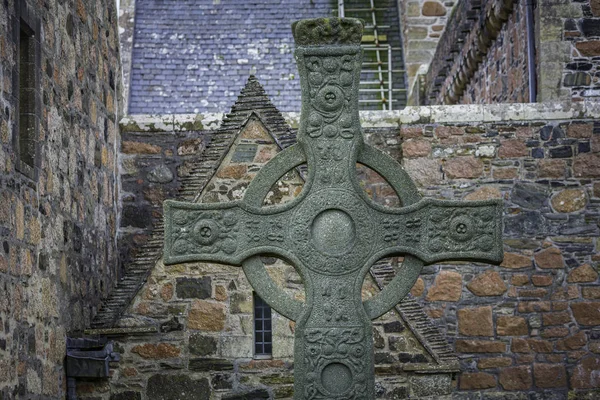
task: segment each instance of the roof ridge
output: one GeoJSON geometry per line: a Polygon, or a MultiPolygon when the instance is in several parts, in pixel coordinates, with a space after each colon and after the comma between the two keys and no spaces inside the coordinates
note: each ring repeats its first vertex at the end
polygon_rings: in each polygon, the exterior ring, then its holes
{"type": "MultiPolygon", "coordinates": [[[[458,370],[459,366],[457,357],[446,339],[424,311],[422,306],[418,303],[414,297],[409,293],[406,297],[399,302],[394,308],[405,323],[418,340],[437,363],[442,366],[458,370]]],[[[383,260],[374,264],[370,270],[370,274],[381,291],[395,275],[394,268],[389,262],[383,260]]]]}

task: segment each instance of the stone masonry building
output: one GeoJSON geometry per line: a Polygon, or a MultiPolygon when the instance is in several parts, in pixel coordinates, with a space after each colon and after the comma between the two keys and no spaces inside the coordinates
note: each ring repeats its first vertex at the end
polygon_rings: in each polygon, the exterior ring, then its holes
{"type": "Polygon", "coordinates": [[[81,336],[110,292],[118,276],[119,255],[117,242],[120,208],[118,154],[120,150],[119,130],[121,85],[116,3],[109,1],[6,0],[0,3],[0,240],[0,399],[35,398],[65,398],[66,380],[64,370],[66,336],[81,336]]]}
{"type": "MultiPolygon", "coordinates": [[[[288,22],[295,19],[339,14],[338,2],[315,0],[232,2],[187,0],[173,3],[153,0],[5,0],[0,3],[0,339],[0,399],[67,399],[66,338],[112,339],[121,361],[111,363],[110,378],[76,380],[77,399],[287,399],[293,397],[293,323],[268,308],[254,293],[240,268],[206,262],[166,266],[162,262],[162,201],[172,198],[203,202],[225,202],[239,199],[258,170],[279,152],[297,141],[299,92],[288,22]]],[[[367,141],[397,159],[428,198],[468,200],[500,198],[504,201],[504,262],[499,266],[471,263],[443,263],[425,267],[410,296],[374,323],[377,398],[389,399],[600,399],[600,70],[600,3],[596,0],[395,0],[374,1],[374,16],[381,29],[370,39],[395,43],[394,65],[401,65],[397,87],[404,98],[392,111],[363,111],[360,118],[367,141]]],[[[304,300],[303,283],[293,267],[278,259],[263,258],[270,276],[294,298],[304,300]]],[[[378,174],[359,164],[356,171],[367,194],[380,205],[398,206],[398,197],[378,174]]],[[[384,259],[374,265],[363,284],[363,299],[372,296],[403,268],[401,259],[384,259]]],[[[287,202],[302,192],[304,168],[289,171],[269,192],[264,205],[287,202]]],[[[371,6],[369,1],[341,1],[346,15],[371,6]]]]}

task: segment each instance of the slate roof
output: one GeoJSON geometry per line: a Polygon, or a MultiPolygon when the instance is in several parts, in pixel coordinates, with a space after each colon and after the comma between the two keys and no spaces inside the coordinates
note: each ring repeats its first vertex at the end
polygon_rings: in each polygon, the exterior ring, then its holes
{"type": "MultiPolygon", "coordinates": [[[[297,69],[293,57],[294,46],[290,26],[292,21],[299,19],[332,16],[337,13],[337,0],[137,0],[130,88],[129,114],[170,114],[216,112],[226,111],[235,100],[238,88],[243,86],[249,75],[254,74],[261,82],[279,111],[300,111],[300,93],[297,69]]],[[[390,9],[382,15],[382,22],[396,25],[387,35],[395,46],[401,46],[396,0],[376,0],[390,9]]],[[[395,65],[403,68],[401,51],[393,56],[395,65]]],[[[404,77],[400,75],[396,87],[404,87],[404,77]]],[[[365,7],[370,2],[362,0],[365,7]]],[[[361,3],[354,0],[350,3],[361,3]]]]}

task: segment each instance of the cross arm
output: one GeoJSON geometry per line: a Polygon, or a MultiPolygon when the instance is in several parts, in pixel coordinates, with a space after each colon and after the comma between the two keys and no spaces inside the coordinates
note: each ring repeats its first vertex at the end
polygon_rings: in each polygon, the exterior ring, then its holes
{"type": "Polygon", "coordinates": [[[164,204],[165,240],[163,259],[165,264],[171,264],[195,261],[210,261],[236,265],[240,265],[245,259],[253,255],[269,253],[284,254],[285,227],[287,223],[287,213],[276,210],[255,210],[236,202],[215,204],[206,204],[190,203],[167,200],[164,204]]]}
{"type": "Polygon", "coordinates": [[[377,250],[381,255],[404,254],[414,255],[427,264],[443,261],[459,260],[498,263],[502,261],[503,253],[502,230],[502,201],[492,200],[465,202],[424,199],[410,206],[396,210],[388,209],[378,209],[377,217],[380,227],[377,240],[377,250]]]}

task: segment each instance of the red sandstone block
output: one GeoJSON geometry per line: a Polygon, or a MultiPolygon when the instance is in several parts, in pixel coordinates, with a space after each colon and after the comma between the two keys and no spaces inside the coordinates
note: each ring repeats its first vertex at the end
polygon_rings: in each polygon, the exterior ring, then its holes
{"type": "Polygon", "coordinates": [[[488,358],[483,358],[478,361],[477,365],[479,369],[490,369],[503,367],[507,367],[512,365],[512,359],[508,357],[490,357],[488,358]]]}
{"type": "Polygon", "coordinates": [[[528,275],[521,274],[517,274],[511,277],[511,284],[517,286],[523,286],[528,284],[529,283],[529,279],[528,275]]]}
{"type": "Polygon", "coordinates": [[[575,43],[577,49],[578,49],[582,56],[591,57],[600,56],[600,41],[596,40],[588,41],[579,42],[575,43]]]}
{"type": "Polygon", "coordinates": [[[584,298],[589,299],[600,299],[600,286],[584,286],[582,289],[582,294],[584,298]]]}
{"type": "Polygon", "coordinates": [[[471,179],[479,177],[483,174],[484,165],[480,159],[470,156],[466,157],[459,157],[451,159],[445,162],[443,167],[447,177],[450,179],[471,179]]]}
{"type": "Polygon", "coordinates": [[[484,307],[465,308],[458,310],[457,314],[458,320],[459,334],[467,336],[493,336],[492,308],[489,305],[484,307]]]}
{"type": "Polygon", "coordinates": [[[536,263],[539,268],[546,269],[559,269],[564,268],[564,260],[561,253],[560,249],[554,247],[550,247],[535,254],[534,257],[536,263]]]}
{"type": "Polygon", "coordinates": [[[532,283],[536,286],[549,286],[551,285],[553,281],[553,277],[550,275],[533,275],[531,279],[532,279],[532,283]]]}
{"type": "Polygon", "coordinates": [[[462,353],[504,353],[506,350],[506,344],[502,342],[497,341],[477,340],[463,340],[461,339],[456,341],[456,351],[462,353]]]}
{"type": "Polygon", "coordinates": [[[571,304],[571,309],[576,320],[578,324],[585,325],[600,325],[600,302],[582,302],[580,303],[575,303],[571,304]]]}
{"type": "Polygon", "coordinates": [[[527,323],[523,317],[513,316],[497,316],[497,334],[500,336],[519,336],[528,335],[529,331],[528,328],[527,323]]]}
{"type": "Polygon", "coordinates": [[[428,141],[424,140],[411,140],[402,143],[403,157],[409,158],[424,157],[428,156],[431,152],[431,145],[428,141]]]}
{"type": "Polygon", "coordinates": [[[417,127],[412,127],[402,126],[400,130],[400,136],[402,139],[417,138],[423,137],[423,127],[415,126],[417,127]]]}
{"type": "Polygon", "coordinates": [[[527,366],[520,366],[516,367],[512,367],[503,369],[500,373],[499,380],[500,383],[505,390],[525,390],[529,389],[532,385],[531,369],[527,366]]]}
{"type": "Polygon", "coordinates": [[[534,373],[535,385],[539,388],[549,388],[566,387],[567,385],[565,366],[558,364],[548,364],[534,363],[534,373]]]}
{"type": "Polygon", "coordinates": [[[593,123],[575,123],[568,126],[567,131],[567,136],[577,138],[590,138],[593,133],[593,123]]]}
{"type": "Polygon", "coordinates": [[[548,293],[547,289],[537,288],[539,289],[520,289],[518,292],[519,297],[530,298],[541,298],[545,297],[548,293]]]}
{"type": "Polygon", "coordinates": [[[544,312],[551,311],[551,303],[548,301],[525,301],[518,304],[518,311],[521,313],[544,312]]]}
{"type": "Polygon", "coordinates": [[[562,340],[558,341],[556,346],[557,350],[562,351],[567,351],[578,350],[585,346],[587,342],[587,335],[581,331],[569,337],[562,340]]]}
{"type": "Polygon", "coordinates": [[[569,307],[569,303],[567,302],[552,302],[552,310],[555,311],[564,311],[568,309],[569,307]]]}
{"type": "Polygon", "coordinates": [[[463,127],[443,126],[437,126],[434,131],[435,135],[439,138],[442,139],[450,137],[452,135],[462,135],[465,133],[463,127]]]}
{"type": "Polygon", "coordinates": [[[463,390],[472,390],[493,388],[496,387],[496,379],[493,375],[486,373],[478,372],[476,373],[465,373],[461,374],[459,382],[460,382],[459,387],[463,390]]]}
{"type": "Polygon", "coordinates": [[[525,157],[529,155],[529,150],[523,140],[517,139],[511,139],[503,142],[500,147],[497,155],[501,158],[514,158],[525,157]]]}
{"type": "Polygon", "coordinates": [[[586,357],[580,361],[578,365],[572,371],[570,382],[571,388],[576,389],[587,389],[598,388],[599,383],[598,375],[600,371],[600,357],[586,357]]]}
{"type": "Polygon", "coordinates": [[[565,337],[569,335],[569,329],[565,327],[553,327],[549,328],[546,328],[541,332],[541,336],[545,338],[554,338],[565,337]]]}
{"type": "Polygon", "coordinates": [[[583,153],[576,157],[573,163],[573,173],[575,177],[582,178],[600,178],[600,154],[590,153],[583,153]]]}
{"type": "Polygon", "coordinates": [[[560,325],[565,324],[570,322],[571,320],[570,314],[567,312],[554,312],[552,313],[546,313],[542,315],[543,321],[543,325],[560,325]]]}

